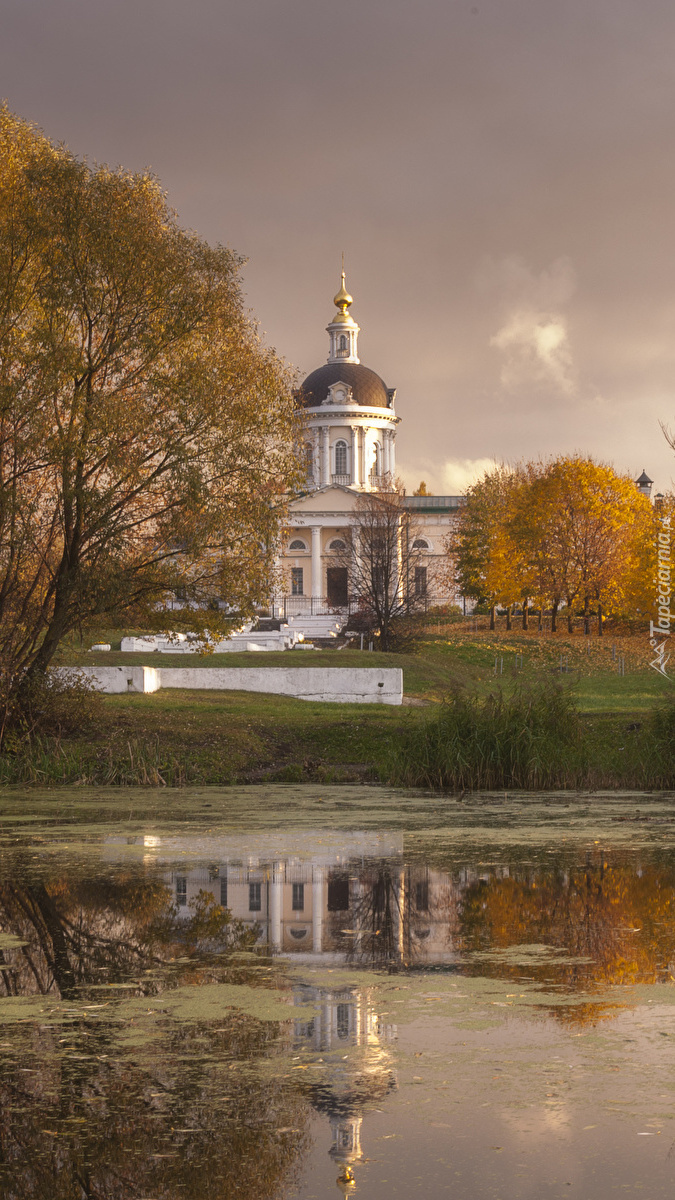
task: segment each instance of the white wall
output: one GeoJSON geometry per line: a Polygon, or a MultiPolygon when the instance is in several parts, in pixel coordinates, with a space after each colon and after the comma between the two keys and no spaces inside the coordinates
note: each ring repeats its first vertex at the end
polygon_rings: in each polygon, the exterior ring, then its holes
{"type": "Polygon", "coordinates": [[[133,692],[151,693],[163,688],[207,690],[241,690],[292,696],[299,699],[343,703],[374,703],[401,705],[403,692],[401,668],[328,668],[258,667],[168,668],[105,666],[100,667],[56,668],[61,676],[80,675],[91,680],[98,690],[110,694],[133,692]]]}

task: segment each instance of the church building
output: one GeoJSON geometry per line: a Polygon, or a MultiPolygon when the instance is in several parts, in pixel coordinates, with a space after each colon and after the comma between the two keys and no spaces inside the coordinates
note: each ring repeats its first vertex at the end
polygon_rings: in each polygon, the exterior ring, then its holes
{"type": "MultiPolygon", "coordinates": [[[[343,270],[341,286],[333,301],[337,310],[327,328],[329,343],[328,361],[308,375],[296,394],[305,422],[306,491],[290,505],[289,523],[281,548],[283,591],[274,608],[284,618],[350,610],[351,591],[348,567],[344,566],[345,530],[358,521],[355,509],[359,494],[390,490],[396,479],[396,434],[401,418],[395,413],[396,388],[388,387],[376,372],[360,362],[358,352],[359,327],[349,310],[354,300],[347,290],[343,270]]],[[[405,496],[404,503],[414,516],[414,545],[419,555],[415,586],[427,605],[462,602],[445,578],[445,541],[455,521],[461,502],[460,496],[405,496]]]]}

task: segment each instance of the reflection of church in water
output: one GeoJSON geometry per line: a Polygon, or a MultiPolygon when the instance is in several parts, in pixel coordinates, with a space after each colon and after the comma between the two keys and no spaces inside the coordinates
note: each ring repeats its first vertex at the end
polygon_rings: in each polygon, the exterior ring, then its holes
{"type": "MultiPolygon", "coordinates": [[[[455,947],[458,903],[465,888],[477,878],[464,868],[453,875],[404,861],[402,834],[387,832],[262,833],[254,837],[144,838],[148,866],[166,864],[165,878],[179,913],[188,917],[199,892],[209,892],[243,924],[258,931],[258,944],[298,965],[329,967],[354,965],[382,967],[388,970],[451,966],[457,958],[455,947]],[[185,867],[174,867],[182,857],[185,867]]],[[[341,987],[314,986],[310,969],[305,979],[293,985],[293,1002],[312,1011],[311,1018],[294,1020],[291,1035],[294,1055],[299,1058],[298,1086],[316,1110],[328,1118],[331,1134],[330,1154],[338,1168],[338,1186],[346,1195],[353,1186],[353,1166],[363,1159],[361,1137],[364,1114],[396,1087],[393,1048],[397,1028],[385,1022],[372,989],[341,982],[341,987]]]]}
{"type": "MultiPolygon", "coordinates": [[[[274,834],[263,834],[254,838],[221,838],[209,843],[199,866],[182,871],[174,870],[166,877],[179,911],[187,915],[200,890],[208,892],[246,926],[259,930],[259,942],[274,954],[291,956],[294,961],[326,965],[344,963],[411,967],[455,962],[454,940],[457,900],[470,878],[465,870],[452,877],[421,864],[404,864],[402,835],[388,832],[294,833],[291,852],[274,834]]],[[[172,857],[172,839],[162,839],[160,858],[168,862],[172,857]]]]}

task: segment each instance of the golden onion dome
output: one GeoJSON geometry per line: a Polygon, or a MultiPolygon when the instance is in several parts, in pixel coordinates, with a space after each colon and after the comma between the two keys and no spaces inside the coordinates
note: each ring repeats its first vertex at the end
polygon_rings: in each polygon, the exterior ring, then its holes
{"type": "Polygon", "coordinates": [[[342,317],[346,317],[348,308],[353,302],[353,298],[346,289],[345,280],[345,273],[343,269],[341,276],[341,286],[333,301],[335,305],[339,310],[342,317]]]}

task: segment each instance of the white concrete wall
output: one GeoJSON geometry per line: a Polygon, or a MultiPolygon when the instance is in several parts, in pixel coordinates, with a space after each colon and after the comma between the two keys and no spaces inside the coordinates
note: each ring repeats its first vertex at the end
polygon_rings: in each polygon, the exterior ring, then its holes
{"type": "Polygon", "coordinates": [[[108,694],[115,694],[131,692],[142,693],[152,693],[160,689],[161,685],[159,678],[160,671],[152,667],[134,666],[106,666],[99,667],[55,668],[55,672],[62,678],[73,678],[82,677],[91,680],[95,689],[108,694]]]}
{"type": "Polygon", "coordinates": [[[343,703],[377,703],[401,705],[403,691],[401,668],[353,668],[345,667],[325,668],[259,667],[168,668],[104,666],[99,667],[57,668],[61,675],[80,675],[91,680],[97,689],[109,694],[132,692],[152,693],[162,688],[206,690],[242,690],[292,696],[299,699],[343,703]]]}

